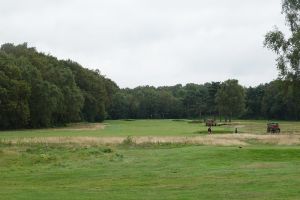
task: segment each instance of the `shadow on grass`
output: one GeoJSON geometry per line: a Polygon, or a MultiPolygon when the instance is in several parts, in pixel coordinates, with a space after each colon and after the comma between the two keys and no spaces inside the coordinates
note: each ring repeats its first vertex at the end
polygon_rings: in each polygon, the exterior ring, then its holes
{"type": "Polygon", "coordinates": [[[201,120],[191,120],[193,121],[188,121],[188,123],[195,124],[202,124],[204,122],[201,120]]]}
{"type": "MultiPolygon", "coordinates": [[[[230,134],[235,133],[233,131],[229,130],[214,130],[213,129],[212,134],[230,134]]],[[[208,134],[208,131],[204,130],[202,131],[197,131],[193,133],[195,134],[208,134]]]]}
{"type": "Polygon", "coordinates": [[[122,121],[132,122],[133,121],[137,121],[134,119],[125,119],[122,121]]]}

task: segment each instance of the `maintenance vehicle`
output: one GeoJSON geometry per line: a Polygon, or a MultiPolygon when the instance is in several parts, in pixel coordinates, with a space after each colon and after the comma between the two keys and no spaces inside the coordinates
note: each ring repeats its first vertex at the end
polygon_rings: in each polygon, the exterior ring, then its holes
{"type": "Polygon", "coordinates": [[[279,123],[275,122],[271,122],[267,124],[267,133],[274,133],[272,134],[276,133],[280,133],[281,129],[280,131],[279,123]]]}
{"type": "Polygon", "coordinates": [[[213,126],[217,126],[217,124],[215,120],[211,119],[207,119],[205,122],[206,126],[210,127],[213,126]]]}

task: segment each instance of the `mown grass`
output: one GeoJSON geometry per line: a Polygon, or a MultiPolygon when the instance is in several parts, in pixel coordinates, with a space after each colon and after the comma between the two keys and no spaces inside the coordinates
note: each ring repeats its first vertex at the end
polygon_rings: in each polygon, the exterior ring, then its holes
{"type": "MultiPolygon", "coordinates": [[[[86,129],[81,129],[79,128],[75,130],[66,128],[48,129],[32,130],[10,131],[4,131],[0,132],[0,138],[13,137],[32,137],[65,136],[94,136],[98,137],[105,136],[168,136],[172,135],[185,136],[185,135],[190,136],[201,133],[207,132],[207,128],[204,124],[200,123],[188,123],[192,121],[186,120],[181,121],[165,120],[133,120],[135,121],[127,120],[117,120],[113,121],[105,121],[105,128],[103,129],[90,130],[86,129]]],[[[232,127],[218,127],[214,128],[215,131],[222,132],[233,132],[232,127]]]]}
{"type": "MultiPolygon", "coordinates": [[[[243,127],[239,128],[242,132],[245,132],[255,134],[264,134],[266,133],[267,125],[268,120],[238,120],[240,121],[236,121],[243,127]]],[[[287,134],[300,133],[300,122],[298,121],[277,121],[279,122],[282,133],[287,134]]]]}
{"type": "Polygon", "coordinates": [[[300,149],[299,142],[292,140],[299,140],[300,122],[280,122],[283,133],[288,135],[265,137],[266,121],[236,121],[232,124],[213,128],[213,132],[217,137],[207,137],[207,127],[197,121],[177,120],[120,120],[118,121],[105,121],[107,127],[94,129],[92,124],[81,124],[61,129],[9,131],[0,132],[0,199],[33,199],[118,199],[212,199],[299,199],[300,193],[299,187],[300,181],[300,149]],[[124,137],[123,142],[106,145],[88,140],[98,138],[102,139],[108,136],[124,137]],[[151,136],[166,136],[167,142],[150,143],[151,136]],[[179,138],[191,140],[202,139],[206,141],[197,145],[190,142],[178,142],[179,138]],[[134,136],[149,136],[150,139],[144,138],[146,143],[135,143],[134,136]],[[234,139],[238,141],[245,141],[247,145],[239,145],[232,141],[228,147],[220,146],[234,139]],[[249,135],[245,134],[229,135],[225,133],[232,133],[237,126],[240,133],[251,133],[259,135],[249,135]],[[43,138],[47,138],[34,142],[34,138],[43,138]],[[279,143],[280,138],[288,141],[279,143]],[[222,142],[209,142],[214,139],[222,142]],[[208,146],[203,144],[210,144],[214,146],[208,146]],[[288,146],[273,144],[284,144],[288,146]]]}
{"type": "MultiPolygon", "coordinates": [[[[97,126],[100,124],[94,124],[96,125],[85,123],[77,124],[74,128],[70,127],[62,128],[30,130],[8,131],[0,131],[0,138],[15,137],[47,137],[88,136],[98,137],[105,136],[192,136],[207,133],[207,127],[205,127],[204,123],[199,123],[199,121],[187,120],[116,120],[114,121],[104,121],[105,128],[92,128],[97,126]]],[[[238,133],[265,134],[266,132],[266,126],[267,122],[266,120],[256,121],[238,120],[229,125],[213,127],[213,133],[217,134],[228,133],[234,133],[235,128],[238,128],[238,133]]],[[[281,129],[283,133],[300,133],[300,122],[290,122],[284,121],[280,123],[281,129]]]]}
{"type": "Polygon", "coordinates": [[[1,144],[0,159],[0,199],[85,199],[242,199],[297,199],[300,194],[299,186],[300,182],[300,147],[253,146],[241,148],[235,147],[214,147],[187,145],[175,146],[161,145],[135,146],[128,144],[113,147],[108,146],[54,145],[35,144],[17,145],[1,144]]]}

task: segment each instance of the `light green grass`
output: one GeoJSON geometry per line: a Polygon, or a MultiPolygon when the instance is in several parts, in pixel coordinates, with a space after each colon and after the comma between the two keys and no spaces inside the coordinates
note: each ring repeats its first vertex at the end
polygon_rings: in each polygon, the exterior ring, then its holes
{"type": "MultiPolygon", "coordinates": [[[[105,121],[105,129],[101,130],[70,130],[62,128],[53,130],[53,129],[30,130],[14,131],[4,131],[0,132],[0,138],[11,137],[38,137],[61,136],[94,136],[98,137],[105,136],[190,136],[200,134],[207,133],[207,128],[204,124],[194,123],[188,123],[192,121],[184,120],[185,121],[162,120],[139,120],[133,121],[118,120],[114,121],[105,121]]],[[[233,133],[233,129],[230,127],[216,127],[212,129],[217,133],[233,133]]]]}
{"type": "MultiPolygon", "coordinates": [[[[243,126],[241,129],[242,132],[245,132],[255,134],[262,134],[266,133],[267,125],[268,121],[266,120],[238,120],[237,122],[241,124],[243,126]]],[[[300,133],[300,122],[298,121],[276,121],[279,122],[279,123],[282,133],[286,134],[299,133],[300,133]]]]}
{"type": "Polygon", "coordinates": [[[52,145],[21,145],[11,146],[2,144],[0,154],[0,199],[32,199],[114,199],[118,200],[125,199],[223,199],[298,199],[300,195],[300,147],[253,146],[240,149],[235,147],[175,146],[155,146],[146,148],[140,147],[92,147],[52,145]]]}
{"type": "MultiPolygon", "coordinates": [[[[119,200],[128,199],[163,199],[234,199],[266,199],[299,199],[300,193],[300,146],[294,145],[287,146],[265,145],[261,143],[250,143],[242,148],[235,146],[228,147],[208,146],[200,146],[188,144],[151,144],[135,145],[130,143],[118,145],[106,146],[87,144],[22,143],[12,144],[4,140],[8,138],[67,136],[90,136],[94,137],[111,136],[192,136],[206,134],[207,128],[203,124],[189,123],[191,121],[155,120],[147,120],[127,121],[120,120],[116,121],[106,121],[106,129],[90,130],[50,129],[38,130],[4,131],[0,132],[0,199],[6,200],[63,199],[69,200],[90,199],[114,199],[119,200]]],[[[236,121],[230,126],[213,127],[213,133],[232,133],[236,126],[240,132],[259,134],[265,134],[266,121],[236,121]]],[[[279,122],[284,133],[300,133],[300,122],[279,122]]],[[[81,128],[91,124],[79,124],[81,128]]],[[[78,127],[78,125],[69,126],[74,127],[78,127]]]]}
{"type": "MultiPolygon", "coordinates": [[[[0,131],[0,138],[15,137],[45,137],[54,136],[52,137],[61,136],[91,136],[95,137],[108,136],[193,136],[201,134],[207,134],[207,127],[202,123],[193,123],[189,120],[176,121],[172,120],[138,120],[132,121],[117,120],[113,121],[105,121],[105,129],[91,130],[69,130],[64,128],[52,129],[27,130],[15,131],[0,131]]],[[[256,121],[239,120],[237,121],[233,121],[232,125],[213,127],[213,133],[217,134],[224,133],[233,133],[236,126],[240,133],[262,134],[266,134],[266,126],[267,122],[266,120],[256,121]]],[[[279,123],[284,134],[300,132],[300,122],[290,122],[284,121],[279,123]]],[[[84,123],[82,123],[83,127],[84,123]]]]}

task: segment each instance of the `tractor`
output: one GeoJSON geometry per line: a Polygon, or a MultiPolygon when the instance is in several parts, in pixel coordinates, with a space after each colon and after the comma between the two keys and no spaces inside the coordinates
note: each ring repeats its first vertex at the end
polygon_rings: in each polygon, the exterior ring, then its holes
{"type": "Polygon", "coordinates": [[[274,133],[272,134],[276,133],[280,133],[280,131],[281,131],[278,123],[274,122],[271,122],[267,124],[267,132],[270,133],[274,133]]]}
{"type": "Polygon", "coordinates": [[[217,126],[217,124],[215,120],[211,119],[207,119],[205,123],[207,124],[205,125],[209,127],[213,126],[217,126]]]}

